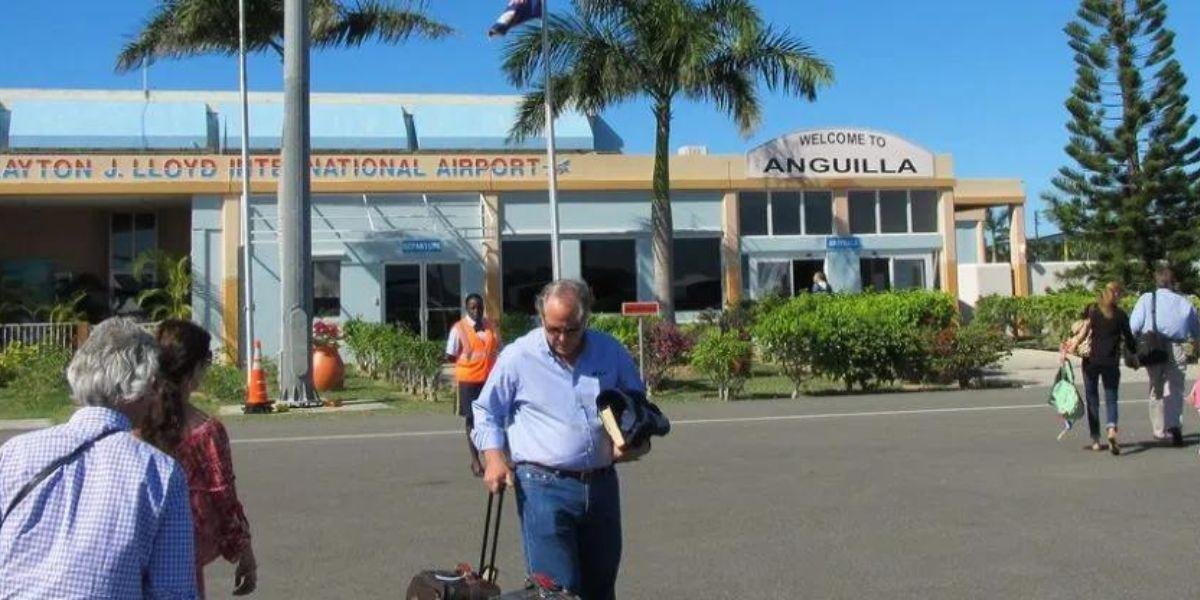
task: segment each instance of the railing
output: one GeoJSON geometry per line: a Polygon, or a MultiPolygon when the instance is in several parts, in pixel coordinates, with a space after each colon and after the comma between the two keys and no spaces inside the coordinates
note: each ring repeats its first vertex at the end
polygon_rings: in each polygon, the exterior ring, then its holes
{"type": "Polygon", "coordinates": [[[0,324],[0,349],[17,342],[29,345],[50,345],[63,348],[74,349],[78,341],[81,328],[85,328],[87,324],[67,323],[24,323],[22,324],[0,324]]]}
{"type": "MultiPolygon", "coordinates": [[[[38,323],[0,324],[0,350],[13,343],[17,342],[28,345],[49,345],[75,351],[88,337],[93,326],[85,322],[69,322],[67,323],[38,323]]],[[[153,335],[159,323],[155,322],[139,322],[139,326],[148,333],[153,335]]]]}

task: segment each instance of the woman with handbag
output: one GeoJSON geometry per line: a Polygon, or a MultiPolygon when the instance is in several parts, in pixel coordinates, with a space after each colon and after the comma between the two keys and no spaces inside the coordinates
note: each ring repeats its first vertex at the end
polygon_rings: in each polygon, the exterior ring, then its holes
{"type": "Polygon", "coordinates": [[[1122,292],[1119,282],[1110,282],[1098,294],[1097,301],[1084,309],[1074,336],[1064,344],[1064,350],[1082,358],[1085,398],[1089,430],[1092,440],[1091,450],[1097,451],[1104,450],[1100,440],[1099,417],[1099,386],[1103,385],[1105,400],[1105,410],[1108,447],[1113,455],[1120,455],[1120,446],[1117,439],[1118,427],[1118,391],[1121,377],[1120,370],[1124,350],[1132,354],[1136,352],[1136,342],[1130,328],[1128,315],[1117,306],[1122,292]]]}
{"type": "Polygon", "coordinates": [[[182,467],[188,482],[194,532],[197,585],[202,598],[204,594],[203,567],[221,557],[236,565],[233,595],[238,596],[253,592],[257,584],[257,563],[252,549],[249,525],[237,495],[228,436],[222,424],[191,404],[189,397],[198,387],[212,360],[211,335],[191,321],[165,320],[157,327],[156,338],[159,348],[159,370],[156,381],[158,398],[139,425],[138,436],[174,457],[182,467]]]}

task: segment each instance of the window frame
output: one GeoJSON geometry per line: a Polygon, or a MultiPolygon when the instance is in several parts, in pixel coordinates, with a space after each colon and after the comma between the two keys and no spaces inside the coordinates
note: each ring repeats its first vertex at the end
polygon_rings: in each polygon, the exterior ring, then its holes
{"type": "Polygon", "coordinates": [[[851,235],[882,235],[887,236],[917,234],[922,235],[941,234],[940,225],[936,217],[937,203],[941,201],[937,195],[939,191],[935,188],[907,188],[900,190],[892,188],[869,189],[865,188],[847,189],[847,202],[851,193],[869,193],[873,195],[874,201],[875,225],[873,232],[860,232],[854,233],[852,229],[851,235]],[[905,230],[901,232],[884,232],[881,194],[885,191],[889,192],[904,191],[904,198],[906,219],[905,230]],[[915,231],[913,196],[913,191],[930,191],[934,193],[935,227],[934,231],[915,231]]]}
{"type": "Polygon", "coordinates": [[[739,192],[739,220],[741,219],[742,203],[742,194],[765,194],[765,201],[766,233],[746,233],[739,221],[739,235],[743,237],[767,237],[804,236],[817,237],[834,235],[836,231],[834,213],[835,195],[832,190],[820,189],[822,190],[752,190],[739,192]],[[774,198],[776,193],[796,194],[799,200],[797,205],[800,233],[779,233],[775,232],[774,215],[774,198]],[[830,225],[830,232],[813,233],[809,231],[807,219],[807,200],[810,194],[826,196],[829,203],[830,225]]]}

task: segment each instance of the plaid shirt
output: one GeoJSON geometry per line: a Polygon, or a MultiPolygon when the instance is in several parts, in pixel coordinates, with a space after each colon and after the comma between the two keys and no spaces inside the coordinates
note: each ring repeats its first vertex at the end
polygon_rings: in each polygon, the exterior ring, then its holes
{"type": "MultiPolygon", "coordinates": [[[[117,433],[96,442],[94,446],[47,478],[15,508],[0,527],[0,599],[153,598],[192,599],[197,597],[193,553],[193,534],[186,479],[176,461],[129,434],[117,433]]],[[[78,410],[67,424],[19,436],[0,447],[0,510],[4,510],[18,491],[43,468],[88,441],[114,429],[130,431],[131,423],[123,414],[106,408],[89,407],[78,410]]]]}

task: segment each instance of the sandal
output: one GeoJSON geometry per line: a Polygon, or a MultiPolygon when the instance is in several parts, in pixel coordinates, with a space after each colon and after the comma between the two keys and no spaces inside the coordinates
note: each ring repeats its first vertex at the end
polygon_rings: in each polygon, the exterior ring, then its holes
{"type": "Polygon", "coordinates": [[[1119,456],[1121,452],[1120,444],[1117,439],[1115,431],[1110,430],[1108,437],[1109,451],[1114,456],[1119,456]]]}
{"type": "Polygon", "coordinates": [[[1103,447],[1099,441],[1094,441],[1087,449],[1098,452],[1103,451],[1103,447]]]}

